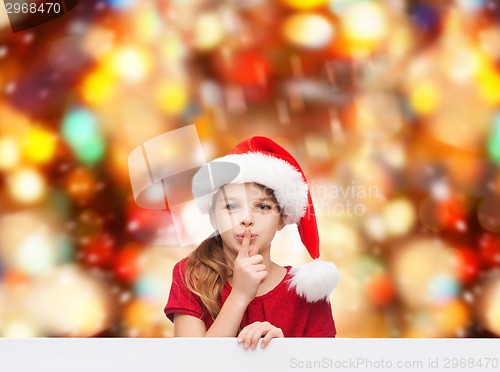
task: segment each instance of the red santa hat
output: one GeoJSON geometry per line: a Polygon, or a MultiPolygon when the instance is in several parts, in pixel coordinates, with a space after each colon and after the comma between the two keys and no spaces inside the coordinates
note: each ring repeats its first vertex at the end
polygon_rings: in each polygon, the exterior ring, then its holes
{"type": "Polygon", "coordinates": [[[234,147],[228,155],[216,159],[202,167],[194,176],[192,190],[197,204],[201,212],[206,213],[210,211],[214,196],[218,189],[227,184],[233,184],[255,182],[273,190],[276,198],[282,210],[285,224],[297,224],[298,231],[302,241],[314,261],[299,267],[295,267],[290,271],[292,278],[289,283],[290,287],[309,302],[315,302],[323,299],[327,299],[337,284],[339,277],[338,271],[334,263],[319,260],[319,237],[315,214],[307,180],[300,166],[293,156],[279,145],[268,138],[257,136],[241,142],[234,147]]]}

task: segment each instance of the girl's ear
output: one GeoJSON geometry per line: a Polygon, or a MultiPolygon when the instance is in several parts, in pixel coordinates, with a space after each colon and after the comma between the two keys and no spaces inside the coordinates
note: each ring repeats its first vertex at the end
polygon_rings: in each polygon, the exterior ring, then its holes
{"type": "Polygon", "coordinates": [[[284,221],[285,217],[285,215],[281,215],[280,217],[280,221],[279,222],[277,231],[279,231],[283,229],[285,225],[286,225],[284,221]]]}

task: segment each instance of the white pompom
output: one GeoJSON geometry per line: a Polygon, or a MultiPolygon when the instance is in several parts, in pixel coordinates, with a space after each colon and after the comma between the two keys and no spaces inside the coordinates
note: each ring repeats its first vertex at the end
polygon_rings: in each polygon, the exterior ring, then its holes
{"type": "Polygon", "coordinates": [[[292,268],[290,271],[292,278],[289,282],[289,289],[295,288],[296,293],[305,298],[307,302],[316,302],[323,299],[329,300],[330,295],[336,286],[339,280],[339,272],[335,264],[317,259],[312,262],[301,266],[292,268]]]}

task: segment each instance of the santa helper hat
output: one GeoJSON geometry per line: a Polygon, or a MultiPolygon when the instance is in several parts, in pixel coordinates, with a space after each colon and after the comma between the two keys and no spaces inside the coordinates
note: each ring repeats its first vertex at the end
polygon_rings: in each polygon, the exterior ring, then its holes
{"type": "Polygon", "coordinates": [[[318,230],[312,201],[307,180],[300,166],[293,156],[280,146],[269,138],[257,136],[241,142],[234,147],[228,155],[218,158],[201,168],[193,178],[193,194],[201,213],[208,213],[215,194],[220,187],[230,183],[239,184],[253,182],[271,188],[283,212],[285,224],[297,224],[298,231],[302,241],[313,261],[301,266],[292,268],[290,272],[292,278],[289,282],[289,287],[305,298],[309,302],[315,302],[324,299],[329,300],[329,296],[338,283],[339,277],[338,270],[333,263],[320,260],[318,230]]]}

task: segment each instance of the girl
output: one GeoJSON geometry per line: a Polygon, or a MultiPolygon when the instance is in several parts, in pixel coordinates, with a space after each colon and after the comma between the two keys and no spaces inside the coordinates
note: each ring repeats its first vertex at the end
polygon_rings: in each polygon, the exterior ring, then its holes
{"type": "Polygon", "coordinates": [[[328,296],[339,281],[335,264],[319,261],[319,242],[314,210],[306,179],[298,163],[287,151],[266,137],[254,137],[237,145],[229,155],[215,160],[199,170],[193,179],[193,194],[202,212],[208,212],[215,232],[187,257],[175,265],[171,290],[164,313],[174,324],[174,335],[192,337],[237,337],[244,347],[255,349],[262,336],[261,347],[265,347],[273,337],[335,337],[336,331],[328,296]],[[297,224],[301,238],[314,261],[299,268],[283,267],[271,261],[270,256],[271,242],[277,232],[287,224],[297,224]]]}

